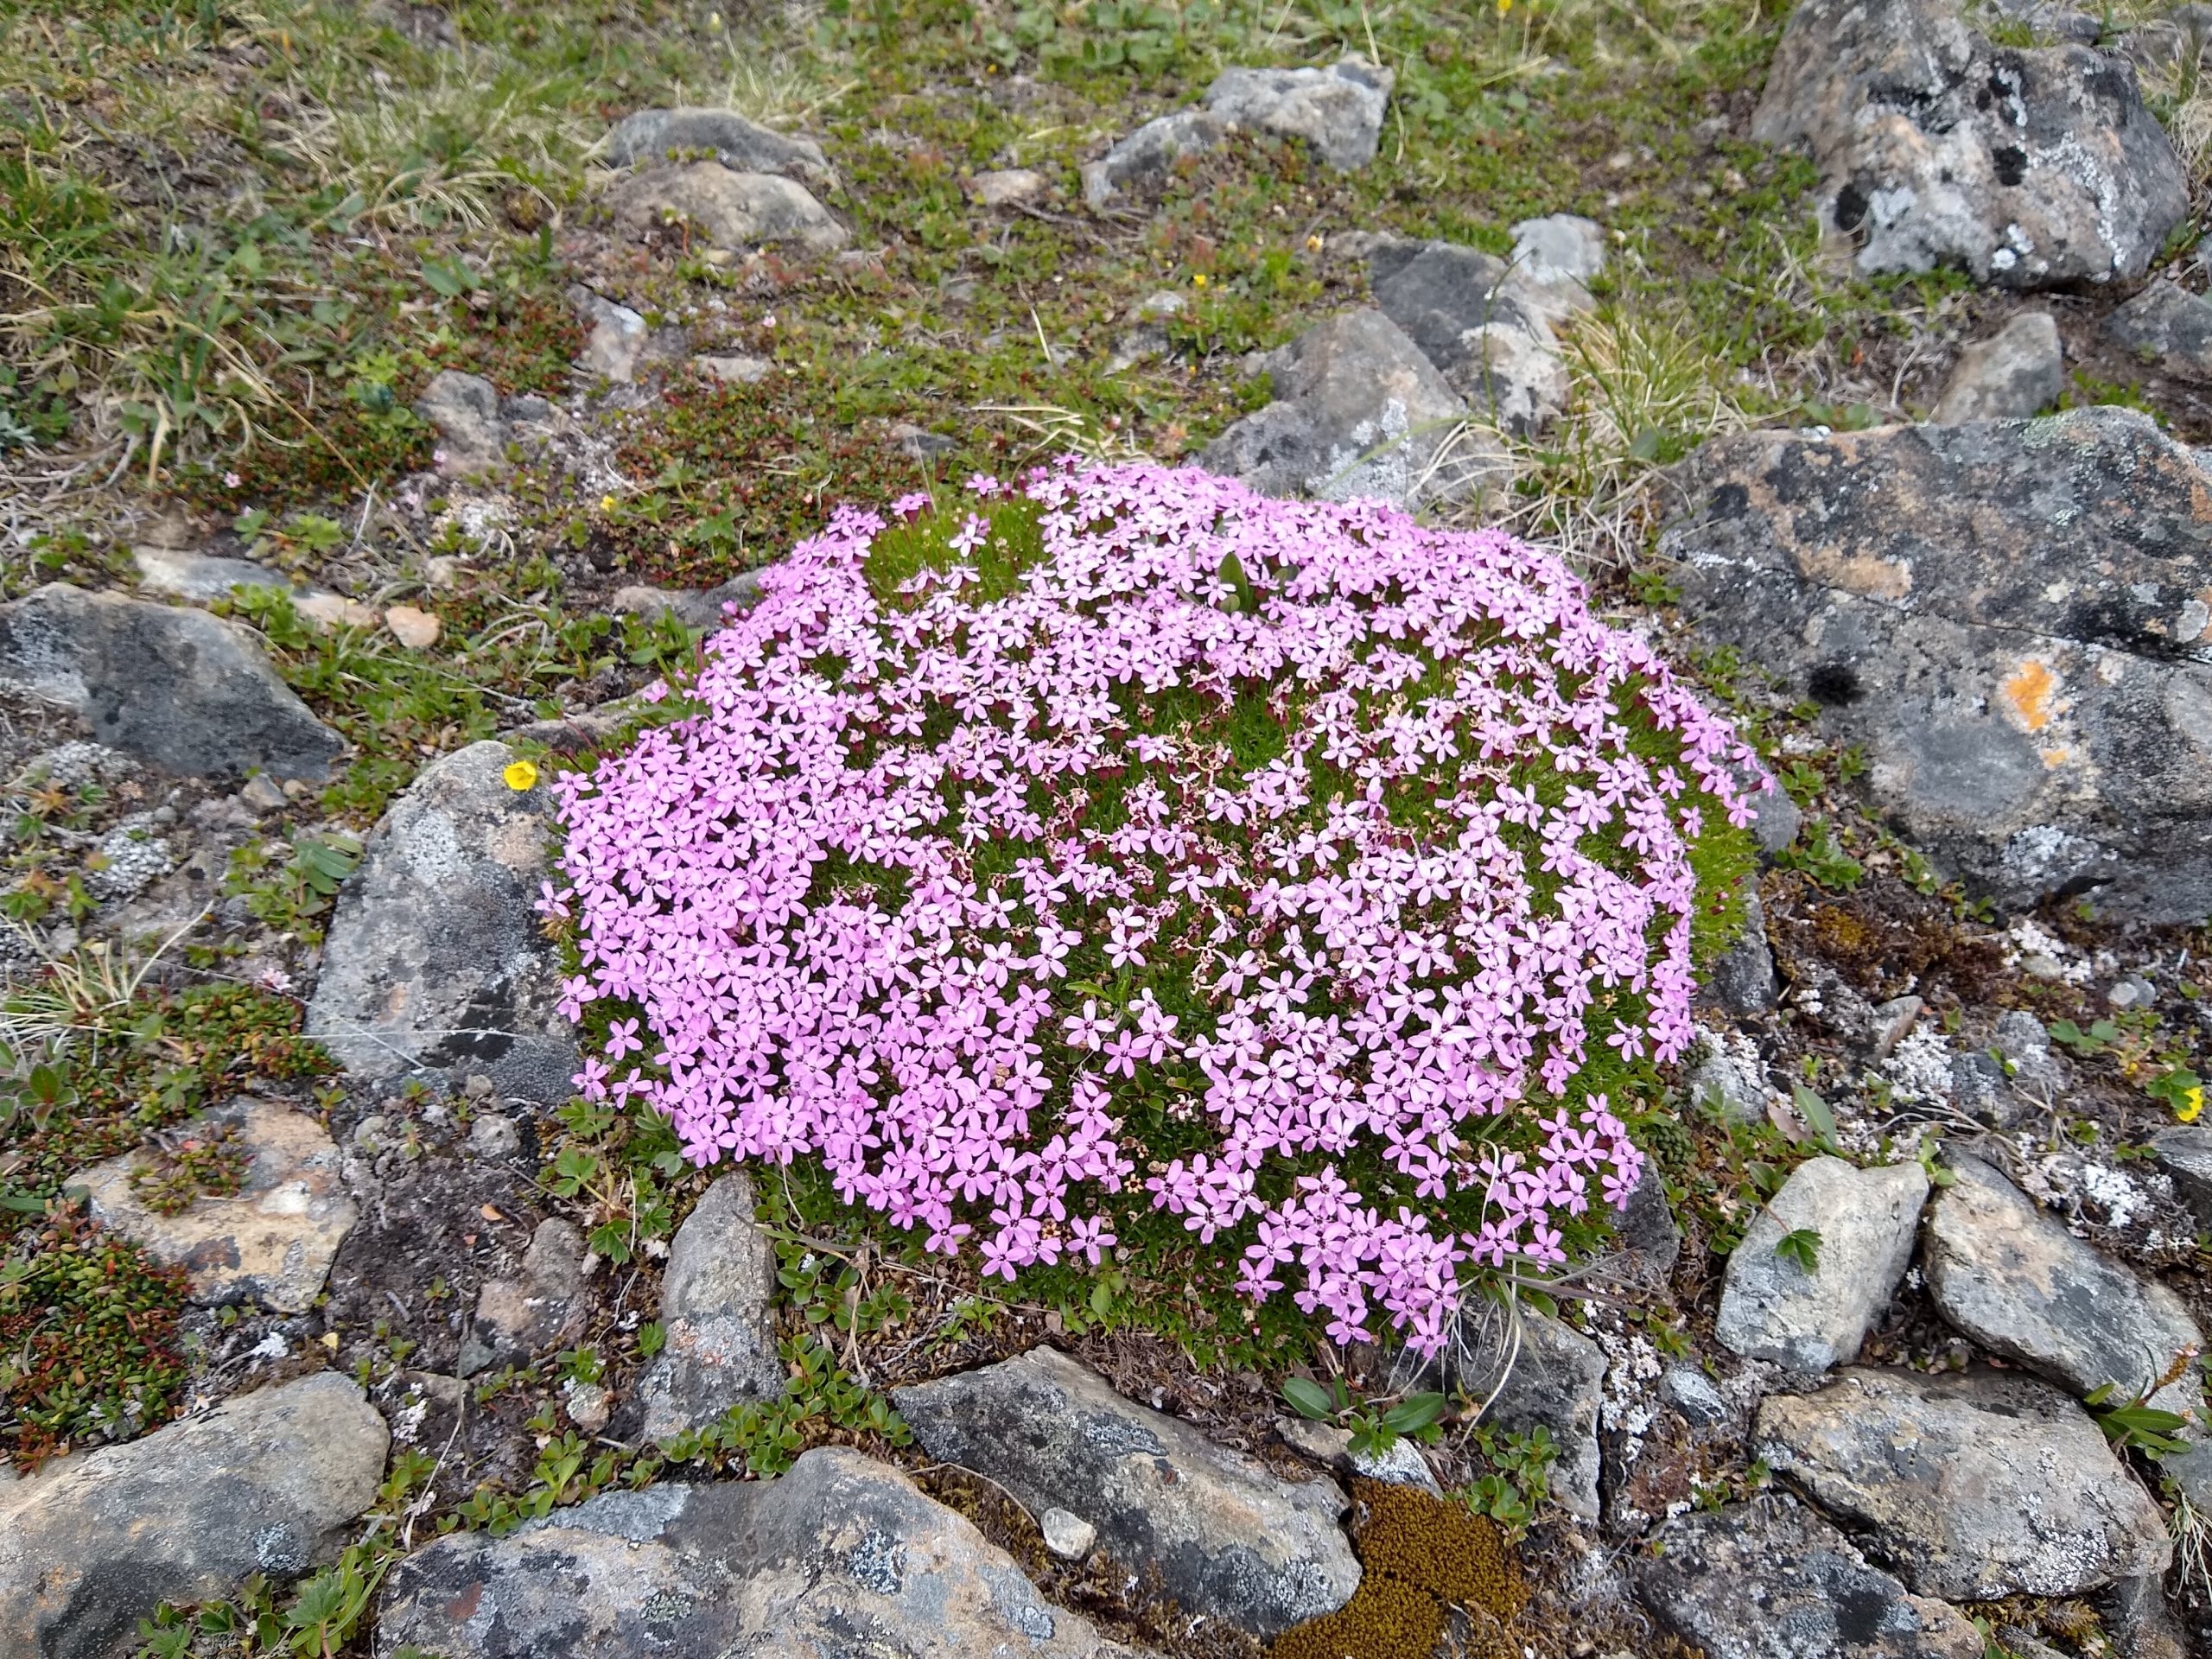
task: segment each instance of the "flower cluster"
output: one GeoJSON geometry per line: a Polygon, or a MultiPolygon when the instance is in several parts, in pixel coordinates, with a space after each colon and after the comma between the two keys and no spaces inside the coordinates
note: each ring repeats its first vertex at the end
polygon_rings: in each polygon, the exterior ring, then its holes
{"type": "Polygon", "coordinates": [[[1471,1266],[1560,1262],[1567,1219],[1627,1200],[1642,1160],[1605,1095],[1577,1085],[1594,1059],[1667,1061],[1691,1041],[1693,847],[1719,820],[1748,821],[1736,778],[1751,756],[1635,636],[1602,623],[1562,566],[1501,534],[1434,531],[1382,505],[1282,503],[1206,474],[1140,465],[1084,471],[1068,462],[1012,486],[971,480],[972,507],[898,503],[894,518],[848,508],[762,579],[762,601],[707,641],[700,672],[628,750],[558,780],[567,885],[542,902],[576,923],[582,969],[565,988],[569,1017],[603,1000],[620,1014],[577,1082],[588,1097],[646,1102],[671,1116],[692,1160],[820,1159],[841,1194],[999,1274],[1101,1253],[1147,1207],[1241,1255],[1238,1287],[1255,1300],[1288,1292],[1339,1341],[1373,1336],[1376,1312],[1433,1352],[1471,1266]]]}

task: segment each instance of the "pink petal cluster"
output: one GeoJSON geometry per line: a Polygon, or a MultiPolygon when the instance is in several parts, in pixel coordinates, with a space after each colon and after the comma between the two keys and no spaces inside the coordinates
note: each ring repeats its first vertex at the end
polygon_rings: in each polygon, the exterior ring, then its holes
{"type": "Polygon", "coordinates": [[[997,1274],[1103,1252],[1133,1202],[1172,1212],[1202,1242],[1242,1247],[1239,1287],[1255,1300],[1287,1292],[1340,1340],[1372,1337],[1376,1312],[1433,1352],[1471,1269],[1560,1261],[1562,1218],[1627,1201],[1642,1160],[1605,1097],[1572,1088],[1593,1052],[1668,1061],[1691,1040],[1691,843],[1709,810],[1749,820],[1735,778],[1752,756],[1639,639],[1592,616],[1582,586],[1557,563],[1501,534],[1430,530],[1379,504],[1288,504],[1201,472],[1138,465],[1081,471],[1071,461],[1012,486],[978,478],[970,493],[1035,503],[1044,551],[1003,597],[982,597],[976,557],[994,532],[982,514],[949,505],[953,557],[878,600],[865,568],[886,518],[849,507],[762,578],[762,601],[709,640],[684,717],[559,785],[566,882],[543,906],[577,918],[583,969],[566,988],[569,1016],[604,998],[626,1012],[577,1081],[588,1097],[644,1100],[671,1118],[690,1160],[819,1158],[841,1193],[997,1274]],[[1272,753],[1238,760],[1255,720],[1273,730],[1272,753]]]}

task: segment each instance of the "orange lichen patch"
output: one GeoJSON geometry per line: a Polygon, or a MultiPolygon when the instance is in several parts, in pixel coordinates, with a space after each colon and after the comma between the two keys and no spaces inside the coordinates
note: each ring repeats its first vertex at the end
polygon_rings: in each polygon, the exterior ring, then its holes
{"type": "Polygon", "coordinates": [[[1353,1484],[1359,1512],[1353,1536],[1364,1571],[1359,1590],[1343,1609],[1286,1632],[1271,1649],[1273,1659],[1428,1659],[1442,1637],[1446,1605],[1470,1610],[1471,1653],[1508,1659],[1518,1650],[1503,1637],[1502,1625],[1520,1614],[1529,1594],[1496,1525],[1459,1504],[1408,1486],[1359,1480],[1353,1484]]]}
{"type": "Polygon", "coordinates": [[[1913,588],[1912,573],[1909,563],[1865,554],[1824,548],[1808,550],[1798,561],[1806,575],[1827,587],[1869,598],[1894,601],[1904,599],[1913,588]]]}
{"type": "Polygon", "coordinates": [[[2017,722],[2028,733],[2040,732],[2049,725],[2053,713],[2053,701],[2059,684],[2058,677],[2048,665],[2037,659],[2027,659],[2002,683],[2002,694],[2017,722]]]}

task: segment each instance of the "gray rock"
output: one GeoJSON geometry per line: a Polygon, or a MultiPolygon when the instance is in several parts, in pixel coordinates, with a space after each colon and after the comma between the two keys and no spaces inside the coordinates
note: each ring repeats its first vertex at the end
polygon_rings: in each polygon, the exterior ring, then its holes
{"type": "Polygon", "coordinates": [[[1999,1052],[2022,1074],[2040,1071],[2050,1066],[2052,1050],[2047,1030],[2040,1018],[2024,1009],[2008,1009],[1999,1016],[1993,1035],[1993,1044],[1999,1052]]]}
{"type": "Polygon", "coordinates": [[[652,618],[671,613],[689,627],[713,630],[723,625],[723,607],[732,604],[744,610],[758,601],[761,592],[757,574],[749,571],[707,590],[671,590],[639,584],[620,588],[609,597],[610,609],[652,618]]]}
{"type": "Polygon", "coordinates": [[[1643,1598],[1668,1628],[1713,1659],[1983,1659],[1984,1640],[1967,1618],[1945,1604],[1910,1594],[1895,1578],[1873,1567],[1826,1521],[1793,1499],[1783,1497],[1677,1517],[1659,1531],[1656,1551],[1637,1567],[1637,1583],[1643,1598]]]}
{"type": "Polygon", "coordinates": [[[1503,429],[1523,434],[1535,430],[1562,410],[1570,394],[1566,368],[1541,308],[1530,302],[1522,273],[1478,250],[1441,242],[1423,244],[1391,239],[1377,241],[1369,256],[1370,278],[1378,308],[1407,334],[1443,375],[1446,385],[1477,412],[1503,429]]]}
{"type": "Polygon", "coordinates": [[[725,385],[757,385],[767,379],[774,372],[774,365],[770,359],[745,354],[701,354],[690,359],[695,369],[725,385]]]}
{"type": "Polygon", "coordinates": [[[525,792],[510,789],[501,774],[517,753],[501,742],[483,741],[427,766],[367,840],[361,866],[340,890],[308,1016],[308,1029],[356,1078],[377,1083],[417,1071],[450,1071],[456,1084],[470,1073],[488,1074],[500,1095],[550,1104],[569,1098],[578,1059],[572,1030],[557,1012],[561,966],[557,949],[542,936],[533,903],[547,871],[544,840],[551,791],[543,783],[525,792]]]}
{"type": "Polygon", "coordinates": [[[1665,1287],[1680,1257],[1684,1236],[1669,1205],[1663,1179],[1656,1164],[1647,1159],[1643,1176],[1615,1222],[1617,1240],[1624,1258],[1611,1274],[1616,1281],[1656,1291],[1665,1287]]]}
{"type": "Polygon", "coordinates": [[[648,168],[616,184],[608,193],[607,202],[618,223],[633,235],[642,235],[677,219],[699,225],[715,247],[738,253],[769,245],[794,245],[809,252],[831,253],[845,246],[849,235],[804,187],[777,175],[734,171],[715,161],[648,168]]]}
{"type": "Polygon", "coordinates": [[[1548,288],[1566,284],[1586,285],[1603,273],[1607,258],[1604,231],[1595,221],[1573,214],[1554,214],[1519,221],[1510,228],[1514,239],[1514,265],[1530,281],[1548,288]]]}
{"type": "Polygon", "coordinates": [[[569,299],[589,328],[580,363],[587,372],[613,382],[625,385],[634,381],[651,335],[643,315],[630,308],[610,301],[582,284],[574,284],[569,290],[569,299]]]}
{"type": "Polygon", "coordinates": [[[1525,1434],[1540,1427],[1547,1430],[1558,1453],[1551,1472],[1552,1495],[1576,1519],[1594,1523],[1599,1516],[1600,1453],[1598,1435],[1607,1361],[1598,1344],[1560,1320],[1526,1306],[1516,1313],[1519,1332],[1517,1352],[1507,1331],[1454,1366],[1453,1384],[1474,1401],[1491,1402],[1481,1419],[1484,1427],[1525,1434]]]}
{"type": "Polygon", "coordinates": [[[1704,1372],[1690,1365],[1679,1363],[1669,1367],[1659,1380],[1659,1396],[1694,1427],[1714,1427],[1727,1421],[1734,1414],[1718,1388],[1704,1372]]]}
{"type": "Polygon", "coordinates": [[[453,1659],[520,1659],[545,1654],[588,1654],[597,1659],[820,1659],[830,1654],[920,1659],[1136,1659],[1075,1614],[1045,1602],[1013,1562],[963,1517],[926,1498],[899,1471],[847,1449],[811,1450],[775,1481],[690,1486],[672,1483],[601,1496],[494,1540],[485,1533],[454,1534],[401,1560],[387,1580],[377,1634],[377,1659],[416,1649],[453,1659]]]}
{"type": "Polygon", "coordinates": [[[518,1155],[521,1143],[520,1132],[513,1119],[495,1112],[481,1112],[471,1122],[467,1144],[471,1156],[486,1162],[503,1162],[518,1155]]]}
{"type": "Polygon", "coordinates": [[[1739,1016],[1751,1016],[1773,1006],[1780,992],[1776,967],[1765,930],[1763,909],[1755,887],[1746,895],[1742,931],[1731,947],[1713,962],[1700,987],[1700,1000],[1739,1016]]]}
{"type": "Polygon", "coordinates": [[[2196,382],[2212,382],[2212,302],[2162,276],[2106,318],[2106,331],[2123,347],[2168,376],[2196,382]]]}
{"type": "Polygon", "coordinates": [[[990,171],[976,175],[968,181],[968,194],[980,206],[995,208],[1020,205],[1038,200],[1047,194],[1051,186],[1044,175],[1026,168],[990,171]]]}
{"type": "Polygon", "coordinates": [[[2202,531],[2202,505],[2212,482],[2195,455],[2133,410],[2101,406],[2038,420],[1834,434],[1764,432],[1716,438],[1672,474],[1689,510],[1662,532],[1687,621],[1707,643],[1730,645],[1821,706],[1826,736],[1863,745],[1872,804],[1941,864],[2008,905],[2086,892],[2101,916],[2193,923],[2212,912],[2212,550],[2202,531]]]}
{"type": "Polygon", "coordinates": [[[458,479],[484,474],[503,467],[507,434],[496,388],[484,377],[446,369],[435,375],[414,406],[416,414],[433,427],[438,436],[434,464],[442,476],[458,479]]]}
{"type": "Polygon", "coordinates": [[[1264,493],[1343,500],[1365,496],[1405,506],[1466,497],[1505,476],[1506,461],[1493,438],[1462,425],[1468,411],[1417,346],[1380,311],[1359,310],[1320,323],[1270,359],[1277,400],[1232,426],[1202,452],[1200,465],[1243,479],[1264,493]]]}
{"type": "Polygon", "coordinates": [[[1095,211],[1104,209],[1120,192],[1135,186],[1151,184],[1185,156],[1207,154],[1219,146],[1231,130],[1229,122],[1205,108],[1186,109],[1148,121],[1116,143],[1101,159],[1084,164],[1080,170],[1086,203],[1095,211]]]}
{"type": "Polygon", "coordinates": [[[0,687],[69,708],[87,723],[96,741],[164,772],[188,777],[240,778],[257,769],[281,778],[322,781],[344,746],[341,738],[319,722],[271,669],[251,630],[199,610],[161,605],[55,582],[0,607],[0,687]]]}
{"type": "Polygon", "coordinates": [[[1096,1374],[1058,1351],[1040,1347],[1014,1360],[893,1392],[894,1404],[929,1455],[969,1468],[998,1483],[1033,1514],[1052,1505],[1065,1509],[1097,1527],[1100,1548],[1139,1572],[1158,1566],[1164,1590],[1189,1614],[1205,1614],[1263,1638],[1344,1605],[1358,1586],[1359,1567],[1337,1522],[1345,1500],[1332,1482],[1289,1484],[1241,1453],[1217,1446],[1192,1427],[1122,1399],[1096,1374]]]}
{"type": "Polygon", "coordinates": [[[1277,1418],[1275,1427],[1279,1437],[1293,1449],[1319,1463],[1344,1473],[1386,1484],[1417,1486],[1441,1497],[1441,1490],[1427,1460],[1412,1441],[1400,1438],[1385,1452],[1352,1450],[1351,1431],[1327,1423],[1300,1418],[1277,1418]]]}
{"type": "Polygon", "coordinates": [[[1996,335],[1966,346],[1946,384],[1929,420],[1940,424],[2031,416],[2056,404],[2064,388],[2063,354],[2056,321],[2046,312],[2028,312],[2015,315],[1996,335]]]}
{"type": "Polygon", "coordinates": [[[1770,791],[1752,794],[1750,798],[1754,815],[1751,831],[1764,857],[1770,862],[1794,844],[1802,823],[1802,810],[1778,783],[1770,791]]]}
{"type": "Polygon", "coordinates": [[[1205,108],[1234,128],[1308,141],[1326,164],[1340,171],[1357,170],[1372,162],[1395,77],[1392,71],[1357,58],[1345,58],[1329,68],[1263,69],[1233,67],[1223,70],[1205,92],[1205,108]]]}
{"type": "Polygon", "coordinates": [[[1979,1601],[2015,1595],[2074,1596],[2139,1574],[2164,1573],[2172,1555],[2162,1515],[2084,1411],[2048,1384],[2013,1373],[1980,1372],[1930,1376],[1904,1370],[1850,1370],[1816,1395],[1770,1397],[1761,1405],[1754,1437],[1758,1455],[1802,1487],[1830,1516],[1871,1530],[1908,1585],[1921,1594],[1979,1601]]]}
{"type": "Polygon", "coordinates": [[[1753,124],[1753,137],[1769,143],[1806,143],[1823,175],[1822,220],[1858,241],[1857,266],[1867,273],[1961,266],[1983,283],[2019,289],[2139,278],[2189,207],[2184,176],[2171,143],[2141,102],[2133,67],[2077,44],[2032,49],[1998,48],[1965,27],[1952,0],[1813,0],[1793,10],[1753,124]]]}
{"type": "MultiPolygon", "coordinates": [[[[2201,1643],[2193,1644],[2167,1601],[2160,1575],[2146,1574],[2115,1584],[2096,1601],[2101,1620],[2120,1659],[2196,1659],[2202,1649],[2201,1643]]],[[[2024,1652],[2021,1659],[2035,1659],[2035,1656],[2024,1652]]]]}
{"type": "Polygon", "coordinates": [[[754,1223],[751,1182],[741,1170],[719,1176],[674,1236],[664,1276],[659,1309],[667,1345],[641,1379],[645,1437],[658,1440],[702,1427],[742,1402],[781,1395],[785,1376],[777,1351],[772,1306],[778,1278],[772,1244],[754,1223]]]}
{"type": "Polygon", "coordinates": [[[1058,1559],[1080,1561],[1090,1554],[1096,1541],[1096,1528],[1067,1510],[1054,1507],[1046,1509],[1039,1518],[1039,1529],[1047,1549],[1058,1559]]]}
{"type": "Polygon", "coordinates": [[[219,557],[167,548],[142,547],[132,550],[140,590],[202,604],[232,597],[232,590],[238,587],[292,589],[293,584],[282,574],[246,560],[219,557]]]}
{"type": "Polygon", "coordinates": [[[1764,1120],[1769,1103],[1764,1077],[1742,1057],[1716,1045],[1708,1045],[1708,1049],[1692,1071],[1685,1084],[1690,1101],[1714,1105],[1724,1118],[1741,1124],[1764,1120]]]}
{"type": "Polygon", "coordinates": [[[836,180],[818,144],[810,138],[778,134],[730,110],[689,106],[635,112],[612,128],[603,144],[603,158],[616,168],[664,160],[672,154],[705,153],[735,172],[784,175],[834,187],[836,180]]]}
{"type": "Polygon", "coordinates": [[[1932,1301],[1949,1323],[1986,1349],[2025,1365],[2082,1395],[2110,1383],[2123,1402],[2151,1393],[2183,1351],[2202,1352],[2202,1337],[2177,1296],[2073,1236],[1997,1171],[1978,1159],[1961,1154],[1950,1159],[1956,1179],[1938,1196],[1927,1229],[1924,1269],[1932,1301]]]}
{"type": "Polygon", "coordinates": [[[181,1211],[165,1214],[149,1207],[136,1177],[158,1169],[154,1159],[142,1151],[127,1154],[78,1173],[67,1184],[87,1189],[90,1216],[102,1226],[133,1239],[161,1266],[182,1266],[189,1274],[191,1300],[201,1305],[252,1304],[282,1313],[305,1313],[321,1293],[338,1249],[358,1218],[358,1209],[342,1184],[338,1148],[317,1120],[281,1103],[242,1097],[207,1112],[160,1137],[173,1145],[228,1134],[247,1160],[239,1190],[231,1195],[199,1194],[181,1211]]]}
{"type": "Polygon", "coordinates": [[[138,1650],[137,1624],[162,1602],[220,1601],[256,1573],[284,1582],[335,1556],[347,1525],[374,1501],[390,1440],[384,1421],[352,1381],[329,1372],[233,1397],[209,1414],[174,1423],[137,1440],[74,1455],[38,1478],[0,1488],[0,1630],[6,1652],[48,1659],[116,1659],[138,1650]]]}
{"type": "Polygon", "coordinates": [[[491,1279],[482,1286],[468,1338],[463,1343],[455,1370],[464,1378],[496,1363],[524,1363],[572,1344],[583,1334],[588,1317],[585,1240],[575,1226],[563,1219],[551,1218],[539,1224],[523,1257],[519,1279],[491,1279]]]}
{"type": "Polygon", "coordinates": [[[2169,1176],[2178,1196],[2194,1215],[2201,1230],[2212,1234],[2212,1128],[2199,1125],[2175,1125],[2161,1130],[2151,1138],[2151,1148],[2157,1166],[2169,1176]]]}
{"type": "Polygon", "coordinates": [[[1729,1259],[1714,1335],[1726,1348],[1746,1357],[1769,1360],[1802,1372],[1816,1373],[1853,1360],[1910,1262],[1918,1217],[1930,1184],[1916,1162],[1859,1169],[1839,1158],[1821,1155],[1799,1165],[1745,1232],[1729,1259]],[[1777,1249],[1783,1236],[1802,1230],[1818,1232],[1817,1266],[1810,1274],[1777,1249]]]}

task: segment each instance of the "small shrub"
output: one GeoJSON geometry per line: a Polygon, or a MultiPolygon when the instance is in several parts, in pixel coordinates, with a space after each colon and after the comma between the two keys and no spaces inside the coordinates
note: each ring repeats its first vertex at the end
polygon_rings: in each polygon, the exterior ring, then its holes
{"type": "Polygon", "coordinates": [[[1202,1245],[1242,1249],[1236,1286],[1256,1302],[1285,1292],[1338,1341],[1370,1338],[1377,1308],[1424,1351],[1439,1347],[1471,1272],[1566,1260],[1569,1231],[1633,1191],[1643,1164],[1613,1103],[1691,1040],[1693,923],[1716,924],[1747,845],[1733,773],[1751,757],[1638,639],[1592,616],[1581,585],[1555,562],[1499,534],[1433,531],[1379,505],[1285,504],[1197,471],[1065,465],[1011,493],[979,478],[972,509],[905,498],[889,518],[848,508],[766,576],[760,606],[706,643],[698,671],[630,749],[559,779],[568,885],[542,900],[581,942],[565,1008],[605,1033],[577,1082],[588,1099],[640,1100],[669,1115],[690,1160],[821,1159],[839,1192],[952,1255],[973,1243],[987,1275],[1102,1255],[1128,1229],[1169,1216],[1202,1245]]]}

